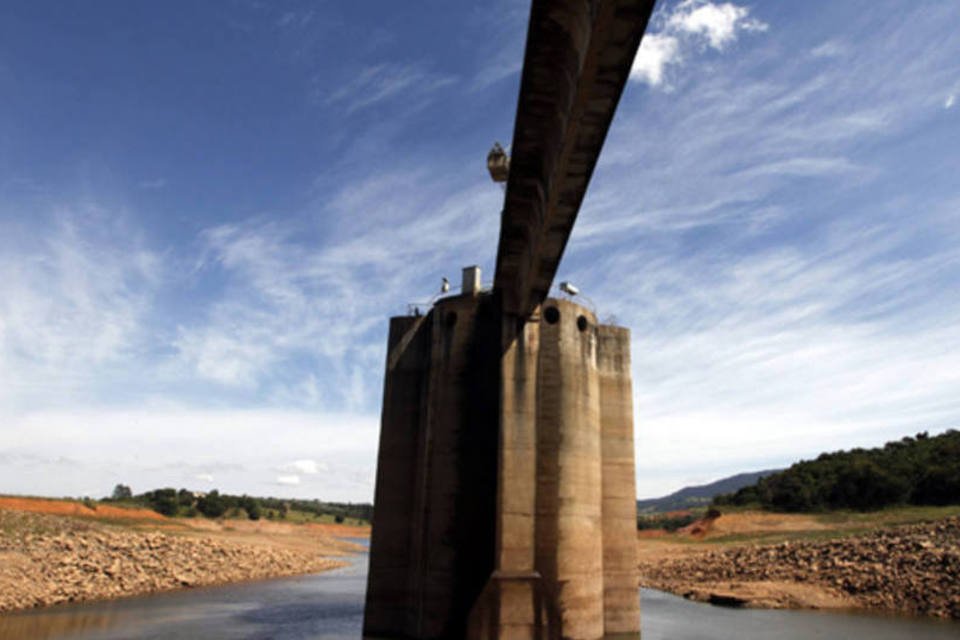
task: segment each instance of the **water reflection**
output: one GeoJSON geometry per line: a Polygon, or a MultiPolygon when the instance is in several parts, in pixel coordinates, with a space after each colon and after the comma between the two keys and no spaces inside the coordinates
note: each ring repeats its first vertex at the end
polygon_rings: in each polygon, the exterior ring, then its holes
{"type": "Polygon", "coordinates": [[[115,624],[118,616],[114,612],[78,611],[63,611],[42,615],[26,615],[0,616],[0,638],[43,640],[56,638],[87,635],[91,632],[106,630],[115,624]]]}

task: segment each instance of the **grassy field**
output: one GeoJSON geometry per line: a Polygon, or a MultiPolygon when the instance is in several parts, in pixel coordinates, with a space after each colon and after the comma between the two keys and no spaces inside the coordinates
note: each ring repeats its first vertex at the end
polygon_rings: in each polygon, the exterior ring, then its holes
{"type": "Polygon", "coordinates": [[[368,522],[354,518],[344,518],[343,522],[337,523],[335,517],[331,514],[316,514],[312,512],[303,511],[292,509],[288,511],[285,518],[281,518],[279,512],[267,509],[263,511],[263,518],[271,519],[268,513],[273,512],[273,519],[280,522],[299,523],[340,524],[347,526],[369,526],[368,522]]]}

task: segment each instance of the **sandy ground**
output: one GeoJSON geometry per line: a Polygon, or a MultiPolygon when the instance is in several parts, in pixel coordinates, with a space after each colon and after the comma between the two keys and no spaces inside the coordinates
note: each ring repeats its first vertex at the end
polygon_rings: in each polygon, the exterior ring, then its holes
{"type": "Polygon", "coordinates": [[[727,514],[715,519],[702,520],[682,529],[681,533],[703,538],[716,538],[725,536],[805,532],[814,531],[825,531],[831,529],[831,525],[823,522],[815,516],[803,514],[787,514],[752,512],[727,514]]]}

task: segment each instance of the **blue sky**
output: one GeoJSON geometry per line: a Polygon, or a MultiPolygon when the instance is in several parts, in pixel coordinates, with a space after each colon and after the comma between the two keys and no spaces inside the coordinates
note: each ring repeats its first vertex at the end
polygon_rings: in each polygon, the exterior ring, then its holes
{"type": "MultiPolygon", "coordinates": [[[[467,3],[267,3],[251,2],[5,2],[0,9],[0,492],[100,496],[122,481],[139,491],[161,485],[357,501],[372,498],[387,317],[432,296],[444,275],[456,280],[461,266],[476,263],[491,275],[503,192],[485,175],[484,156],[494,140],[510,141],[528,9],[525,2],[467,3]]],[[[939,431],[960,423],[960,9],[954,0],[734,3],[685,0],[659,3],[560,270],[599,308],[632,330],[639,496],[651,496],[740,471],[783,465],[826,449],[872,445],[921,430],[939,431]]]]}

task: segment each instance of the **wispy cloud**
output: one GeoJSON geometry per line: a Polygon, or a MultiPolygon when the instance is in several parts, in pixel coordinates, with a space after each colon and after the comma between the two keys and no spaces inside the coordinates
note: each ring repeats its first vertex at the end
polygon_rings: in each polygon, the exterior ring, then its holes
{"type": "Polygon", "coordinates": [[[960,306],[946,293],[960,286],[960,188],[948,180],[918,182],[909,166],[929,159],[904,157],[903,136],[913,136],[937,115],[929,99],[949,84],[957,53],[908,34],[926,33],[934,41],[948,29],[942,16],[918,9],[893,22],[864,21],[849,29],[850,42],[820,36],[832,45],[818,56],[785,58],[776,73],[769,73],[770,56],[785,55],[796,43],[745,45],[727,57],[724,73],[701,74],[677,84],[669,95],[639,87],[627,96],[564,263],[568,275],[633,331],[640,494],[653,495],[744,469],[784,464],[829,448],[875,444],[913,430],[953,426],[960,407],[948,390],[959,383],[950,359],[960,346],[960,306]]]}
{"type": "Polygon", "coordinates": [[[321,243],[306,220],[283,223],[257,221],[208,229],[203,235],[207,258],[201,273],[225,277],[227,286],[195,323],[181,325],[175,343],[180,362],[194,374],[220,384],[264,391],[283,401],[355,409],[367,406],[378,398],[386,317],[406,312],[406,302],[428,303],[442,276],[471,256],[490,260],[496,241],[498,189],[473,179],[459,185],[434,174],[398,171],[354,182],[337,193],[327,195],[321,204],[325,217],[341,221],[339,228],[328,228],[321,243]]]}
{"type": "Polygon", "coordinates": [[[45,227],[43,233],[26,233],[9,224],[0,251],[0,403],[11,407],[40,397],[68,399],[74,392],[91,389],[90,369],[122,371],[143,345],[145,321],[164,270],[159,255],[142,245],[121,217],[92,205],[62,210],[51,218],[35,217],[32,222],[45,227]]]}
{"type": "MultiPolygon", "coordinates": [[[[291,149],[264,182],[296,175],[265,198],[275,209],[224,194],[233,184],[191,184],[190,170],[129,175],[117,181],[131,186],[122,206],[105,207],[91,183],[73,198],[57,196],[57,177],[33,171],[0,184],[0,444],[4,491],[62,492],[61,486],[212,486],[231,491],[363,500],[371,498],[387,316],[404,313],[408,302],[429,304],[442,278],[475,261],[491,274],[503,192],[486,180],[482,159],[492,140],[508,138],[518,72],[528,3],[504,0],[496,8],[457,14],[465,26],[442,61],[423,40],[352,23],[322,7],[293,15],[261,5],[243,17],[277,99],[250,103],[291,149]],[[171,207],[190,209],[194,230],[172,229],[149,188],[161,188],[171,207]],[[369,33],[333,72],[316,60],[361,31],[369,33]],[[302,109],[304,85],[313,87],[313,109],[302,109]],[[277,478],[295,476],[300,484],[277,485],[277,478]]],[[[960,414],[954,398],[960,308],[949,293],[960,286],[957,249],[960,196],[950,170],[957,157],[944,136],[957,105],[956,7],[948,0],[905,9],[891,1],[868,13],[827,1],[811,10],[790,4],[686,1],[661,4],[642,49],[560,270],[596,301],[601,317],[611,313],[633,329],[640,489],[644,496],[747,468],[790,462],[801,453],[881,441],[910,429],[940,429],[960,414]],[[798,29],[795,12],[811,14],[798,29]]],[[[232,155],[202,163],[247,162],[263,145],[228,126],[204,129],[232,155]]],[[[219,122],[219,103],[202,113],[219,122]]]]}
{"type": "Polygon", "coordinates": [[[279,485],[292,486],[296,486],[300,484],[300,476],[296,475],[281,475],[277,476],[275,482],[279,485]]]}
{"type": "Polygon", "coordinates": [[[471,43],[476,53],[477,70],[469,84],[471,90],[475,92],[487,90],[499,82],[515,76],[519,77],[522,66],[526,31],[526,19],[529,13],[529,3],[512,0],[499,0],[474,8],[471,13],[471,24],[485,26],[484,35],[471,43]]]}
{"type": "Polygon", "coordinates": [[[408,103],[405,110],[409,110],[411,103],[421,106],[428,97],[437,90],[454,83],[456,79],[451,76],[429,71],[416,64],[390,63],[381,63],[362,68],[354,77],[339,88],[331,92],[317,90],[318,95],[327,105],[343,107],[348,114],[371,107],[392,99],[404,96],[408,103]]]}
{"type": "Polygon", "coordinates": [[[841,56],[849,52],[849,47],[839,40],[832,39],[824,42],[811,50],[811,55],[816,58],[832,58],[841,56]]]}

